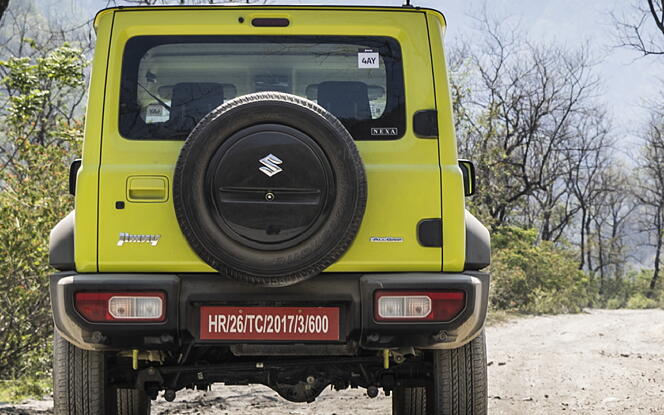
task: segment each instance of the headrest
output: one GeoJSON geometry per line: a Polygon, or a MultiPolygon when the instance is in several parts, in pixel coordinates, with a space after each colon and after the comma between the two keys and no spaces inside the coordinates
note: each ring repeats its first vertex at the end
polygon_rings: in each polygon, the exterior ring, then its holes
{"type": "Polygon", "coordinates": [[[224,99],[223,85],[216,83],[191,83],[178,83],[173,87],[169,122],[176,131],[187,131],[192,130],[197,123],[206,115],[214,109],[223,103],[224,99]]]}
{"type": "Polygon", "coordinates": [[[327,81],[318,84],[317,98],[318,104],[329,111],[338,118],[343,119],[349,119],[366,120],[371,119],[371,113],[369,104],[368,91],[367,85],[363,82],[351,81],[327,81]]]}

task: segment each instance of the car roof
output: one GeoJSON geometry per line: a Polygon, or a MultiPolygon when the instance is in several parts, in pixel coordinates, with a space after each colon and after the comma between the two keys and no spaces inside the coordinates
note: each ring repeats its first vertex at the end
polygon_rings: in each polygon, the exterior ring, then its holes
{"type": "Polygon", "coordinates": [[[274,5],[256,5],[237,3],[226,3],[222,4],[200,5],[132,6],[117,6],[105,8],[98,11],[94,20],[94,25],[96,29],[98,19],[100,15],[110,11],[164,10],[195,10],[216,9],[253,10],[257,9],[266,10],[319,10],[323,11],[328,10],[387,11],[410,12],[427,12],[437,14],[446,22],[445,16],[441,11],[430,8],[411,5],[393,6],[361,5],[344,5],[340,4],[330,5],[290,5],[286,4],[274,5]]]}

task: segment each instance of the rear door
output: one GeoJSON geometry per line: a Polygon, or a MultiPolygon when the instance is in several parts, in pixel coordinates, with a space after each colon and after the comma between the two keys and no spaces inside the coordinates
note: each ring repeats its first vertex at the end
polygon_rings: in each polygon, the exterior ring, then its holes
{"type": "MultiPolygon", "coordinates": [[[[437,138],[416,138],[411,123],[417,111],[435,109],[433,84],[425,15],[417,11],[314,8],[288,9],[228,8],[196,9],[168,8],[159,10],[142,8],[115,12],[105,99],[100,176],[98,258],[100,271],[197,272],[213,271],[190,250],[181,232],[173,210],[171,188],[174,167],[183,141],[197,119],[195,114],[176,115],[178,90],[193,94],[203,86],[214,85],[222,102],[244,94],[264,90],[287,92],[313,99],[339,117],[355,138],[367,172],[369,193],[366,212],[358,236],[348,252],[327,271],[367,272],[372,271],[439,271],[441,267],[441,246],[423,246],[418,239],[418,224],[424,220],[441,217],[440,173],[437,138]],[[288,18],[288,27],[257,27],[251,24],[254,18],[288,18]]],[[[219,102],[209,102],[213,109],[219,102]]]]}

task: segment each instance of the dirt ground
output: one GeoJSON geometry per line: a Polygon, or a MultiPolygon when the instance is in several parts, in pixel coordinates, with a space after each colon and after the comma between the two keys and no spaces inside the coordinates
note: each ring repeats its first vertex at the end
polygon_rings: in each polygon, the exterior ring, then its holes
{"type": "MultiPolygon", "coordinates": [[[[582,314],[521,318],[487,328],[489,370],[489,406],[491,414],[664,414],[664,310],[592,310],[582,314]]],[[[319,415],[372,414],[389,414],[391,407],[390,399],[382,395],[372,400],[361,391],[326,392],[311,405],[288,403],[263,386],[239,387],[218,386],[208,393],[180,392],[175,402],[167,403],[160,399],[153,407],[152,414],[193,414],[220,415],[224,414],[265,415],[315,414],[319,415]]],[[[0,405],[0,413],[33,415],[51,413],[52,401],[31,401],[19,406],[0,405]]]]}

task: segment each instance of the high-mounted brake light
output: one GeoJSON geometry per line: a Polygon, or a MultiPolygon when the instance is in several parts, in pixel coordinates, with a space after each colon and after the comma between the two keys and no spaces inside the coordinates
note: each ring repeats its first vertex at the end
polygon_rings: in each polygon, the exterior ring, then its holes
{"type": "Polygon", "coordinates": [[[382,290],[376,292],[374,298],[375,307],[374,316],[376,321],[449,321],[455,318],[463,309],[465,305],[465,293],[461,291],[434,291],[430,292],[400,291],[392,291],[382,290]]]}
{"type": "Polygon", "coordinates": [[[252,21],[252,25],[256,27],[286,27],[290,25],[290,20],[286,18],[253,18],[252,21]]]}
{"type": "Polygon", "coordinates": [[[87,320],[91,322],[158,322],[165,320],[165,294],[160,292],[125,292],[121,293],[113,292],[80,292],[75,294],[75,305],[80,314],[87,320]]]}

